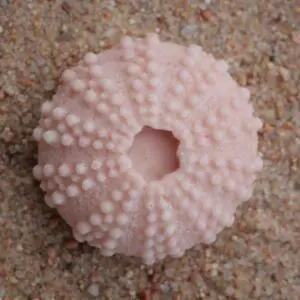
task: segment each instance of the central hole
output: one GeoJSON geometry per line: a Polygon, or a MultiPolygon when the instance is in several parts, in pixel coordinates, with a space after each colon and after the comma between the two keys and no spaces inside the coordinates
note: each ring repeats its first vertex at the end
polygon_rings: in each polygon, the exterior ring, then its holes
{"type": "Polygon", "coordinates": [[[148,182],[162,179],[166,175],[176,171],[179,167],[179,162],[177,156],[177,150],[179,142],[170,131],[161,130],[157,130],[147,126],[145,126],[135,137],[132,145],[129,151],[129,156],[132,161],[134,169],[148,182]]]}

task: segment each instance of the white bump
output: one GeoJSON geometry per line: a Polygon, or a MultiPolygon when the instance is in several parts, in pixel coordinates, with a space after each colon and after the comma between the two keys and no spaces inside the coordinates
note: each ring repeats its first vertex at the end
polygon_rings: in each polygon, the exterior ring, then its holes
{"type": "Polygon", "coordinates": [[[90,74],[94,77],[98,78],[102,76],[103,74],[103,68],[102,70],[101,66],[95,65],[93,66],[91,66],[89,70],[90,74]]]}
{"type": "Polygon", "coordinates": [[[108,79],[102,79],[100,82],[101,85],[104,90],[108,91],[112,91],[114,86],[112,81],[108,79]]]}
{"type": "Polygon", "coordinates": [[[84,122],[83,126],[83,130],[87,133],[93,133],[95,130],[95,126],[94,122],[90,121],[85,121],[87,122],[84,122]]]}
{"type": "Polygon", "coordinates": [[[41,107],[41,113],[44,115],[49,115],[51,112],[53,108],[53,104],[51,102],[47,101],[43,103],[41,107]]]}
{"type": "Polygon", "coordinates": [[[200,218],[201,219],[198,219],[196,223],[196,227],[199,231],[203,232],[206,228],[206,225],[205,220],[200,218]]]}
{"type": "Polygon", "coordinates": [[[82,185],[82,189],[86,191],[94,187],[95,183],[94,181],[88,178],[87,178],[83,180],[82,185]]]}
{"type": "Polygon", "coordinates": [[[68,186],[66,192],[69,197],[75,197],[79,195],[80,193],[80,191],[77,186],[78,185],[72,184],[68,186]]]}
{"type": "Polygon", "coordinates": [[[147,100],[152,103],[157,103],[158,101],[158,96],[156,94],[152,93],[151,93],[147,96],[147,100]]]}
{"type": "Polygon", "coordinates": [[[71,171],[70,167],[66,164],[62,164],[58,169],[58,174],[63,177],[66,177],[70,175],[71,173],[71,171]]]}
{"type": "Polygon", "coordinates": [[[135,91],[139,91],[143,89],[143,82],[141,80],[137,79],[133,80],[131,84],[132,87],[135,91]]]}
{"type": "Polygon", "coordinates": [[[79,117],[75,115],[70,114],[66,116],[66,122],[68,126],[73,127],[73,126],[78,124],[79,122],[80,124],[80,119],[79,117]]]}
{"type": "Polygon", "coordinates": [[[99,103],[96,108],[99,113],[107,113],[109,110],[108,106],[104,103],[99,103]]]}
{"type": "Polygon", "coordinates": [[[117,190],[116,190],[112,192],[112,199],[115,201],[121,201],[123,197],[123,193],[121,191],[117,190]]]}
{"type": "Polygon", "coordinates": [[[155,256],[153,251],[149,250],[144,254],[145,263],[146,263],[150,265],[154,263],[154,256],[155,256]]]}
{"type": "Polygon", "coordinates": [[[61,138],[61,141],[62,145],[67,147],[72,145],[74,141],[74,138],[69,134],[63,134],[61,138]]]}
{"type": "Polygon", "coordinates": [[[102,166],[103,165],[101,161],[99,160],[94,160],[93,162],[92,160],[91,166],[92,170],[99,171],[102,166]]]}
{"type": "Polygon", "coordinates": [[[55,169],[53,165],[51,164],[46,164],[43,169],[43,172],[46,177],[49,177],[53,176],[53,175],[55,171],[55,169]]]}
{"type": "Polygon", "coordinates": [[[179,102],[175,101],[170,101],[168,104],[168,106],[170,110],[175,112],[180,111],[181,107],[181,104],[179,102]]]}
{"type": "Polygon", "coordinates": [[[62,74],[62,80],[65,82],[69,82],[75,79],[76,77],[76,72],[72,70],[68,69],[69,70],[65,70],[62,74]]]}
{"type": "Polygon", "coordinates": [[[157,220],[157,215],[154,213],[149,213],[147,217],[148,222],[151,223],[155,223],[157,220]]]}
{"type": "Polygon", "coordinates": [[[149,81],[149,83],[150,87],[155,88],[159,86],[160,84],[160,83],[159,79],[155,78],[151,78],[149,81]]]}
{"type": "Polygon", "coordinates": [[[165,234],[168,236],[172,236],[176,230],[176,224],[172,224],[172,223],[168,225],[165,229],[165,234]]]}
{"type": "Polygon", "coordinates": [[[163,212],[161,216],[162,220],[166,222],[170,221],[172,218],[172,211],[168,210],[167,210],[163,212]]]}
{"type": "Polygon", "coordinates": [[[215,82],[216,81],[216,77],[215,74],[211,73],[212,72],[208,72],[205,74],[206,80],[209,82],[207,83],[211,83],[211,84],[215,82]]]}
{"type": "Polygon", "coordinates": [[[107,241],[102,245],[108,249],[113,250],[111,249],[115,249],[117,244],[116,243],[114,240],[109,240],[107,241]]]}
{"type": "Polygon", "coordinates": [[[128,36],[124,36],[123,38],[122,36],[120,43],[122,47],[128,49],[126,48],[130,48],[133,47],[134,43],[132,38],[128,36]]]}
{"type": "Polygon", "coordinates": [[[98,135],[100,138],[104,138],[108,136],[108,133],[106,129],[102,128],[103,129],[98,130],[98,135]]]}
{"type": "Polygon", "coordinates": [[[101,239],[102,238],[104,234],[101,232],[95,232],[94,235],[95,239],[101,239]]]}
{"type": "Polygon", "coordinates": [[[236,186],[236,185],[235,181],[234,181],[230,179],[228,179],[227,183],[226,181],[225,187],[230,191],[231,191],[235,190],[236,186]]]}
{"type": "Polygon", "coordinates": [[[180,78],[182,82],[184,82],[188,81],[188,80],[190,76],[188,71],[184,69],[180,71],[179,74],[179,78],[180,78]]]}
{"type": "Polygon", "coordinates": [[[88,234],[91,230],[92,229],[90,225],[86,222],[82,222],[84,221],[80,222],[76,225],[76,227],[77,231],[82,235],[84,235],[88,234]]]}
{"type": "Polygon", "coordinates": [[[183,93],[184,91],[184,86],[180,84],[177,84],[173,86],[173,90],[174,94],[178,95],[183,93]]]}
{"type": "Polygon", "coordinates": [[[84,90],[86,86],[85,82],[84,81],[79,79],[76,79],[72,81],[71,84],[72,89],[76,92],[80,92],[84,90]]]}
{"type": "Polygon", "coordinates": [[[52,113],[53,117],[55,120],[59,120],[63,119],[66,115],[66,110],[60,107],[55,107],[57,108],[53,109],[52,113]]]}
{"type": "Polygon", "coordinates": [[[106,177],[103,172],[98,172],[97,175],[97,181],[101,183],[103,183],[105,181],[106,177]]]}
{"type": "Polygon", "coordinates": [[[52,200],[55,205],[62,205],[64,202],[65,204],[66,198],[62,193],[55,191],[52,195],[52,200]]]}
{"type": "Polygon", "coordinates": [[[59,138],[58,133],[54,130],[49,130],[43,133],[43,138],[45,142],[49,144],[53,144],[57,142],[59,138]]]}
{"type": "Polygon", "coordinates": [[[36,180],[41,180],[43,175],[43,171],[41,166],[40,165],[36,165],[33,169],[33,175],[36,180]]]}
{"type": "Polygon", "coordinates": [[[57,130],[61,133],[63,133],[67,131],[67,127],[66,124],[62,123],[59,123],[56,128],[57,128],[57,130]]]}
{"type": "Polygon", "coordinates": [[[239,170],[242,166],[242,164],[241,160],[237,158],[233,158],[230,162],[230,166],[235,170],[239,170]]]}
{"type": "Polygon", "coordinates": [[[127,49],[125,50],[123,55],[124,59],[129,61],[135,57],[135,55],[134,51],[130,50],[131,49],[127,49]]]}
{"type": "Polygon", "coordinates": [[[211,115],[207,117],[207,124],[211,126],[213,126],[217,124],[217,120],[215,116],[211,115]]]}
{"type": "Polygon", "coordinates": [[[124,212],[128,212],[128,213],[134,210],[135,206],[134,208],[134,201],[132,200],[125,202],[122,204],[122,207],[124,212]]]}
{"type": "Polygon", "coordinates": [[[153,47],[154,47],[158,45],[160,41],[158,35],[155,33],[149,33],[149,35],[148,33],[146,37],[146,41],[148,45],[148,46],[153,47]]]}
{"type": "Polygon", "coordinates": [[[113,228],[109,233],[111,237],[115,239],[119,239],[122,235],[123,232],[122,231],[120,228],[113,228]]]}
{"type": "Polygon", "coordinates": [[[203,155],[200,159],[199,162],[201,166],[207,166],[208,165],[210,161],[208,156],[207,155],[203,155]]]}
{"type": "Polygon", "coordinates": [[[107,224],[112,224],[114,220],[114,218],[112,214],[107,214],[104,219],[104,222],[107,224]]]}
{"type": "Polygon", "coordinates": [[[225,167],[226,163],[226,161],[222,158],[219,157],[214,160],[214,165],[215,163],[216,167],[221,168],[225,167]]]}
{"type": "Polygon", "coordinates": [[[95,91],[91,90],[89,90],[85,92],[84,97],[84,101],[90,104],[95,103],[97,99],[97,95],[95,91]]]}
{"type": "Polygon", "coordinates": [[[151,225],[152,226],[148,226],[145,231],[146,236],[148,237],[152,237],[156,235],[157,231],[156,227],[151,225]]]}
{"type": "Polygon", "coordinates": [[[90,52],[85,55],[83,61],[84,59],[84,61],[87,65],[91,65],[96,63],[98,59],[96,54],[91,52],[90,52]]]}
{"type": "Polygon", "coordinates": [[[119,167],[121,172],[123,172],[127,170],[132,166],[132,162],[131,161],[129,157],[128,159],[128,157],[124,155],[119,158],[119,167]]]}
{"type": "Polygon", "coordinates": [[[220,109],[220,113],[221,117],[226,118],[228,118],[230,115],[230,110],[226,107],[221,107],[220,109]]]}
{"type": "Polygon", "coordinates": [[[222,180],[221,176],[217,175],[212,175],[210,179],[212,184],[214,185],[218,185],[220,184],[222,180]]]}
{"type": "Polygon", "coordinates": [[[158,68],[158,67],[157,63],[153,62],[149,62],[147,66],[147,71],[151,74],[155,74],[157,72],[158,68]]]}
{"type": "Polygon", "coordinates": [[[152,239],[147,239],[145,243],[146,248],[150,249],[154,247],[155,245],[155,241],[152,239]]]}
{"type": "Polygon", "coordinates": [[[80,163],[76,165],[75,169],[77,174],[81,175],[86,173],[88,169],[87,165],[84,163],[80,163]]]}
{"type": "Polygon", "coordinates": [[[141,69],[139,65],[133,63],[131,64],[127,67],[127,72],[132,75],[135,74],[136,74],[140,73],[141,69]]]}
{"type": "Polygon", "coordinates": [[[95,140],[92,144],[92,146],[94,149],[95,150],[99,150],[103,148],[103,143],[99,140],[95,140]]]}
{"type": "Polygon", "coordinates": [[[156,251],[159,253],[164,253],[165,251],[165,247],[161,245],[157,245],[156,247],[156,251]]]}
{"type": "Polygon", "coordinates": [[[116,114],[114,113],[109,115],[109,119],[111,122],[115,124],[120,121],[119,116],[116,114]]]}
{"type": "Polygon", "coordinates": [[[110,169],[108,173],[109,177],[114,178],[118,176],[118,172],[116,170],[112,169],[111,170],[110,169]]]}
{"type": "Polygon", "coordinates": [[[33,136],[36,141],[40,141],[43,135],[43,129],[40,127],[36,127],[38,128],[35,128],[33,132],[33,136]]]}
{"type": "Polygon", "coordinates": [[[89,219],[89,220],[92,225],[97,226],[101,224],[102,223],[101,216],[98,214],[95,213],[91,215],[89,219]]]}
{"type": "Polygon", "coordinates": [[[121,95],[113,95],[111,98],[111,102],[115,105],[121,105],[123,101],[123,99],[121,95]]]}
{"type": "Polygon", "coordinates": [[[135,94],[133,97],[136,102],[141,103],[144,101],[144,95],[142,93],[137,93],[139,94],[135,94]]]}
{"type": "Polygon", "coordinates": [[[187,67],[192,68],[194,64],[193,60],[191,58],[187,56],[183,59],[183,64],[187,67]]]}
{"type": "Polygon", "coordinates": [[[199,93],[204,93],[206,92],[208,88],[206,84],[202,81],[200,82],[198,82],[196,88],[199,93]]]}
{"type": "Polygon", "coordinates": [[[125,225],[129,222],[129,217],[125,214],[119,214],[116,219],[116,221],[120,226],[125,225]]]}
{"type": "Polygon", "coordinates": [[[100,207],[102,212],[106,214],[111,213],[114,209],[114,207],[111,202],[107,201],[103,201],[105,202],[101,202],[100,207]]]}
{"type": "Polygon", "coordinates": [[[224,139],[224,133],[221,131],[215,131],[213,134],[213,136],[216,141],[220,141],[224,139]]]}
{"type": "Polygon", "coordinates": [[[177,245],[177,241],[174,237],[170,237],[172,238],[169,238],[167,242],[167,246],[170,248],[175,248],[177,245]]]}

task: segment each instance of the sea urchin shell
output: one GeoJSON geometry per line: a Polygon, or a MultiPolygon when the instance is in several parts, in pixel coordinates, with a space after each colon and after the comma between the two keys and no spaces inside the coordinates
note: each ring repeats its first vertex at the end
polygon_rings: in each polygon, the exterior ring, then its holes
{"type": "Polygon", "coordinates": [[[163,42],[154,34],[150,34],[144,39],[134,39],[130,37],[123,37],[119,46],[99,54],[87,53],[77,66],[67,70],[62,74],[61,83],[53,101],[42,104],[40,122],[33,135],[39,143],[38,165],[33,170],[35,178],[41,181],[41,187],[46,192],[45,201],[50,207],[54,207],[72,228],[76,239],[101,249],[101,253],[108,256],[118,253],[142,257],[144,263],[151,264],[169,255],[178,257],[197,243],[212,243],[223,228],[232,225],[237,206],[250,198],[256,172],[262,168],[262,161],[257,152],[257,132],[261,127],[261,121],[254,116],[248,89],[239,86],[228,73],[226,63],[215,59],[196,45],[185,47],[175,44],[163,42]]]}

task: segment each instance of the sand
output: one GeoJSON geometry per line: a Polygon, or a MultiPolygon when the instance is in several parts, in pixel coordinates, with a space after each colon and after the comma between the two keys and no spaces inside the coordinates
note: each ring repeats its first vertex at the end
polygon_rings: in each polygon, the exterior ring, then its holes
{"type": "Polygon", "coordinates": [[[199,299],[248,299],[297,300],[300,293],[300,174],[300,3],[296,0],[276,0],[264,1],[242,0],[231,1],[145,0],[68,0],[0,0],[0,299],[11,300],[30,299],[34,300],[137,299],[145,300],[156,299],[194,300],[199,299]],[[265,165],[255,184],[255,192],[251,200],[238,209],[233,227],[222,232],[214,244],[191,249],[181,259],[168,259],[151,267],[142,266],[137,259],[119,256],[109,258],[101,257],[96,249],[76,243],[72,238],[70,229],[60,217],[43,202],[43,195],[37,182],[33,180],[31,168],[36,164],[37,146],[32,137],[32,131],[38,122],[40,104],[51,97],[55,92],[60,74],[67,67],[75,64],[89,50],[97,52],[115,45],[123,34],[141,36],[150,31],[158,32],[162,39],[183,44],[196,43],[217,57],[226,59],[230,65],[230,72],[239,83],[250,88],[256,115],[262,118],[264,126],[260,134],[260,149],[265,165]]]}

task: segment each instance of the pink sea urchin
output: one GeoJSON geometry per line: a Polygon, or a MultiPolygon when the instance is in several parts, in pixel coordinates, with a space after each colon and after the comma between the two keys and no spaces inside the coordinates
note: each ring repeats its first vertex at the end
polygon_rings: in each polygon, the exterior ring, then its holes
{"type": "Polygon", "coordinates": [[[257,132],[261,126],[261,121],[253,115],[249,90],[238,85],[227,72],[227,64],[205,53],[200,46],[193,45],[186,47],[160,41],[157,35],[151,34],[144,39],[122,38],[120,45],[99,54],[88,53],[77,66],[62,73],[61,84],[52,102],[46,101],[41,108],[42,117],[38,126],[34,131],[34,137],[39,143],[38,165],[33,168],[34,177],[41,181],[41,187],[46,193],[45,200],[48,205],[55,208],[72,228],[75,238],[81,242],[86,241],[91,245],[100,248],[103,255],[118,253],[142,257],[145,263],[151,264],[169,255],[177,257],[197,243],[212,243],[223,228],[232,225],[237,206],[250,198],[255,175],[262,167],[262,161],[257,152],[257,132]]]}

